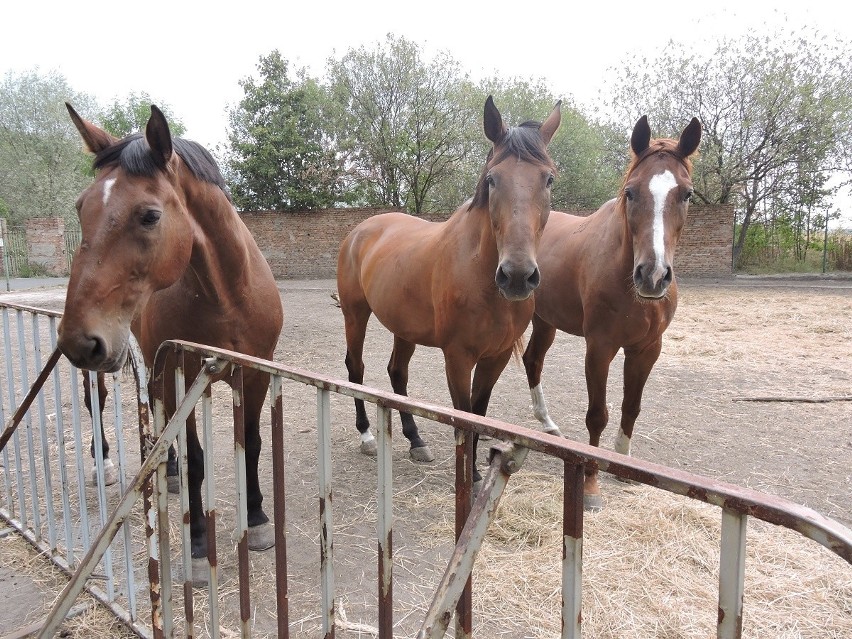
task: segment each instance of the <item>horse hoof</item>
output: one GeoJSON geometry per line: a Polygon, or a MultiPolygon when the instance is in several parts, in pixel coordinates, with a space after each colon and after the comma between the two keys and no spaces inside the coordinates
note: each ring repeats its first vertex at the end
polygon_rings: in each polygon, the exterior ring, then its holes
{"type": "Polygon", "coordinates": [[[274,526],[268,522],[254,526],[250,526],[247,531],[248,549],[254,551],[263,551],[273,547],[275,543],[274,532],[274,526]]]}
{"type": "Polygon", "coordinates": [[[411,459],[417,462],[430,462],[434,461],[434,456],[428,446],[421,446],[423,447],[411,448],[410,451],[410,455],[411,459]]]}
{"type": "Polygon", "coordinates": [[[371,440],[369,441],[362,441],[360,445],[360,452],[365,455],[373,457],[377,457],[377,445],[375,440],[371,440]]]}
{"type": "Polygon", "coordinates": [[[543,428],[543,432],[550,434],[555,436],[564,438],[564,436],[559,428],[554,426],[554,427],[547,428],[543,428]]]}
{"type": "MultiPolygon", "coordinates": [[[[118,482],[118,470],[110,458],[103,461],[103,481],[105,486],[109,486],[118,482]]],[[[93,486],[97,486],[98,482],[98,477],[97,468],[96,466],[91,469],[89,485],[93,486]]]]}
{"type": "Polygon", "coordinates": [[[169,493],[174,494],[179,494],[180,490],[180,481],[179,477],[175,476],[167,476],[167,489],[169,493]]]}
{"type": "Polygon", "coordinates": [[[210,572],[210,567],[207,557],[202,557],[198,558],[192,558],[192,576],[192,586],[195,588],[205,588],[209,586],[210,572]]]}
{"type": "Polygon", "coordinates": [[[583,499],[583,503],[584,511],[589,512],[600,512],[603,508],[603,501],[600,494],[584,494],[583,499]]]}

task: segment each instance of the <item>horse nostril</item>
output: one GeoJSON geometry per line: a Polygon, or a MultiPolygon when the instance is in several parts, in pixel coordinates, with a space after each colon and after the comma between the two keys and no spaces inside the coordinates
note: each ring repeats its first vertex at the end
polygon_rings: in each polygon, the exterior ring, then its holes
{"type": "Polygon", "coordinates": [[[495,281],[497,285],[501,289],[506,289],[510,282],[510,278],[504,270],[502,265],[499,265],[495,277],[495,281]]]}
{"type": "Polygon", "coordinates": [[[99,361],[106,356],[106,348],[105,341],[100,336],[86,337],[86,351],[87,351],[91,361],[99,361]]]}
{"type": "Polygon", "coordinates": [[[663,280],[666,284],[670,284],[672,282],[673,278],[673,270],[671,267],[667,267],[666,270],[663,280]]]}
{"type": "Polygon", "coordinates": [[[538,287],[541,279],[540,272],[537,265],[527,279],[528,284],[532,290],[538,287]]]}

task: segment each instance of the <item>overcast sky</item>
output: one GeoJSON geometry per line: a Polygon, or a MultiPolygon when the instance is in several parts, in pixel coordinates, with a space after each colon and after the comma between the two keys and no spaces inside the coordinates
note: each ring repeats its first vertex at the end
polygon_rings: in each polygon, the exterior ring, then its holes
{"type": "Polygon", "coordinates": [[[237,81],[256,73],[257,60],[277,48],[292,65],[308,67],[313,76],[322,77],[328,57],[339,58],[354,46],[375,47],[389,32],[420,44],[427,55],[444,49],[476,79],[493,74],[543,78],[556,95],[587,105],[603,87],[602,76],[608,67],[620,66],[632,55],[653,55],[670,40],[706,47],[724,35],[734,37],[749,31],[771,31],[784,24],[793,29],[807,25],[852,41],[852,10],[845,2],[814,0],[764,2],[743,0],[625,2],[608,0],[479,3],[474,0],[408,0],[316,1],[306,0],[213,2],[147,0],[140,2],[98,3],[17,0],[4,4],[0,40],[0,72],[32,70],[61,72],[74,90],[95,95],[103,105],[141,91],[169,106],[187,128],[185,136],[211,148],[226,140],[226,109],[243,96],[237,81]]]}

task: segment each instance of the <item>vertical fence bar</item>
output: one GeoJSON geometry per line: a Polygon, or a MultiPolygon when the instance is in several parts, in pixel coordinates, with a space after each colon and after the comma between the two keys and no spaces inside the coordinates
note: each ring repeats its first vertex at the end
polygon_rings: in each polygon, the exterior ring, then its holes
{"type": "MultiPolygon", "coordinates": [[[[457,428],[455,432],[456,450],[456,487],[455,520],[455,539],[458,543],[471,510],[472,469],[474,434],[457,428]]],[[[472,632],[472,574],[468,579],[456,608],[456,639],[470,639],[472,632]]]]}
{"type": "MultiPolygon", "coordinates": [[[[12,364],[11,342],[8,310],[5,306],[2,310],[4,343],[4,355],[6,367],[7,388],[10,414],[14,415],[16,407],[14,375],[12,364]]],[[[12,467],[9,462],[8,447],[4,447],[3,452],[5,494],[10,516],[14,517],[16,512],[13,494],[13,484],[20,493],[21,489],[17,480],[12,480],[12,467]]],[[[15,460],[19,459],[19,439],[16,431],[12,437],[15,460]]],[[[3,416],[3,425],[7,424],[3,416]]]]}
{"type": "Polygon", "coordinates": [[[82,441],[79,399],[78,395],[80,389],[79,370],[75,367],[71,367],[71,385],[72,423],[74,446],[75,462],[77,473],[77,483],[80,519],[80,530],[81,548],[84,555],[90,545],[89,524],[87,502],[85,472],[83,457],[84,447],[82,441]]]}
{"type": "Polygon", "coordinates": [[[330,392],[318,387],[317,393],[318,472],[320,507],[321,559],[322,619],[323,639],[335,639],[335,613],[333,557],[332,485],[330,416],[330,392]]]}
{"type": "MultiPolygon", "coordinates": [[[[102,529],[105,525],[107,520],[107,513],[106,486],[104,481],[103,432],[102,428],[103,418],[100,408],[100,401],[98,385],[98,373],[90,372],[88,376],[95,458],[95,485],[98,501],[99,522],[102,529]]],[[[114,577],[113,572],[112,549],[110,544],[104,555],[103,561],[107,584],[107,594],[110,601],[114,600],[114,577]]]]}
{"type": "Polygon", "coordinates": [[[582,600],[582,559],[583,537],[583,501],[584,469],[582,464],[564,462],[563,515],[563,549],[562,572],[562,639],[580,639],[582,618],[581,608],[582,600]]]}
{"type": "MultiPolygon", "coordinates": [[[[38,429],[41,448],[41,456],[43,479],[45,487],[45,508],[47,523],[49,547],[52,553],[56,550],[57,540],[54,506],[54,496],[49,447],[49,431],[46,426],[46,407],[44,391],[43,389],[38,392],[38,429]]],[[[39,314],[31,313],[31,319],[32,325],[31,330],[35,371],[42,371],[42,355],[39,314]]],[[[34,504],[37,500],[37,496],[33,496],[34,504]]]]}
{"type": "MultiPolygon", "coordinates": [[[[27,528],[29,524],[29,518],[27,514],[27,500],[24,488],[24,469],[22,464],[21,441],[18,429],[15,432],[12,438],[15,454],[15,471],[17,479],[18,497],[18,518],[21,523],[21,528],[27,528]]],[[[17,394],[15,390],[15,384],[11,380],[15,379],[12,365],[11,340],[6,340],[9,347],[9,354],[6,364],[10,382],[9,387],[9,398],[13,412],[18,406],[17,394]]],[[[27,360],[20,360],[21,355],[20,350],[18,354],[21,371],[21,388],[27,388],[26,378],[27,360]]],[[[29,431],[29,413],[26,414],[25,425],[29,431]]],[[[20,311],[16,311],[20,331],[20,311]]]]}
{"type": "Polygon", "coordinates": [[[215,479],[215,453],[212,428],[212,389],[209,384],[203,393],[201,410],[202,418],[203,444],[205,479],[206,530],[209,573],[208,584],[208,600],[210,622],[209,626],[211,639],[218,639],[219,635],[218,576],[218,562],[216,542],[216,536],[215,479]]]}
{"type": "Polygon", "coordinates": [[[393,639],[393,520],[392,434],[391,429],[391,410],[381,405],[377,405],[378,461],[378,528],[377,532],[378,544],[378,589],[379,635],[380,639],[393,639]]]}
{"type": "Polygon", "coordinates": [[[747,516],[722,508],[719,601],[717,635],[718,639],[739,639],[742,634],[743,599],[744,593],[745,552],[747,516]]]}
{"type": "MultiPolygon", "coordinates": [[[[167,464],[160,463],[155,474],[154,493],[156,504],[157,536],[159,555],[149,560],[149,573],[152,608],[152,624],[155,629],[160,628],[163,636],[171,638],[174,634],[174,614],[172,590],[172,574],[169,532],[167,464]],[[154,573],[159,566],[159,589],[153,578],[154,573]]],[[[165,385],[168,381],[166,371],[162,371],[152,382],[152,391],[154,414],[154,440],[158,441],[166,426],[164,398],[165,385]]]]}
{"type": "MultiPolygon", "coordinates": [[[[33,508],[33,528],[36,534],[35,538],[40,541],[40,518],[38,506],[36,502],[37,497],[36,471],[34,465],[34,456],[32,440],[31,417],[28,411],[23,420],[26,433],[26,443],[29,461],[30,494],[32,498],[33,508]]],[[[22,390],[29,388],[28,375],[27,351],[22,330],[23,323],[22,316],[22,311],[17,310],[16,315],[19,351],[20,381],[20,386],[22,390]]],[[[16,469],[18,473],[18,488],[21,512],[21,522],[24,529],[28,528],[28,516],[24,489],[25,479],[20,452],[16,444],[15,450],[16,458],[16,469]]],[[[14,433],[17,437],[18,430],[14,433]]]]}
{"type": "Polygon", "coordinates": [[[273,477],[274,521],[276,576],[276,588],[277,636],[281,639],[289,639],[289,606],[287,572],[285,474],[284,458],[282,381],[280,376],[276,375],[271,377],[270,388],[271,426],[273,477]]]}
{"type": "MultiPolygon", "coordinates": [[[[67,467],[65,448],[64,415],[59,368],[58,366],[53,369],[54,406],[56,420],[55,425],[55,433],[58,455],[60,493],[62,504],[62,517],[64,526],[65,542],[65,552],[66,560],[70,566],[74,566],[74,547],[71,509],[69,496],[70,488],[67,467]]],[[[57,339],[56,318],[51,316],[49,320],[50,324],[50,342],[53,349],[57,349],[57,339]]]]}
{"type": "MultiPolygon", "coordinates": [[[[125,473],[127,460],[124,442],[123,423],[122,390],[120,379],[118,375],[113,375],[113,392],[115,416],[114,421],[114,429],[116,445],[116,451],[118,458],[118,481],[120,492],[123,495],[127,487],[127,480],[125,473]]],[[[133,569],[132,536],[129,523],[125,522],[122,529],[124,552],[124,563],[126,579],[126,590],[128,601],[128,606],[131,617],[135,622],[137,615],[134,571],[133,569]]]]}
{"type": "Polygon", "coordinates": [[[248,495],[246,477],[244,386],[243,368],[235,365],[231,377],[233,405],[235,472],[235,478],[237,486],[237,536],[238,566],[240,593],[240,612],[242,637],[246,638],[251,636],[250,620],[251,616],[248,541],[247,505],[248,495]]]}
{"type": "MultiPolygon", "coordinates": [[[[189,494],[188,472],[189,462],[187,443],[187,423],[185,420],[178,430],[176,439],[178,448],[179,468],[179,496],[181,516],[181,539],[183,575],[182,591],[183,591],[185,619],[185,637],[195,637],[194,616],[194,600],[192,591],[194,578],[194,564],[191,552],[191,540],[189,494]]],[[[186,388],[185,383],[186,353],[182,348],[176,355],[176,363],[173,382],[177,407],[184,400],[186,388]]]]}

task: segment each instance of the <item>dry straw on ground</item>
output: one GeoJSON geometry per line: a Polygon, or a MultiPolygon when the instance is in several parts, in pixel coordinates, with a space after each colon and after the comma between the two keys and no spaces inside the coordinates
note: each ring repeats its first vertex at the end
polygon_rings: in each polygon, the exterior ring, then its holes
{"type": "MultiPolygon", "coordinates": [[[[715,637],[721,516],[720,509],[642,486],[625,486],[607,481],[607,505],[603,511],[584,516],[583,613],[584,636],[602,639],[633,637],[652,639],[715,637]]],[[[476,623],[489,628],[482,636],[531,639],[559,637],[561,596],[562,486],[559,477],[523,472],[513,476],[475,568],[474,611],[476,623]]],[[[750,519],[747,538],[743,636],[755,638],[852,638],[852,573],[848,564],[821,546],[791,531],[750,519]]],[[[448,518],[426,535],[451,528],[453,522],[448,518]]]]}

